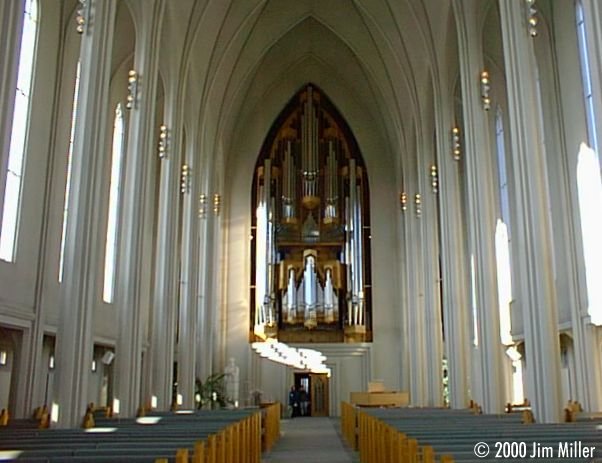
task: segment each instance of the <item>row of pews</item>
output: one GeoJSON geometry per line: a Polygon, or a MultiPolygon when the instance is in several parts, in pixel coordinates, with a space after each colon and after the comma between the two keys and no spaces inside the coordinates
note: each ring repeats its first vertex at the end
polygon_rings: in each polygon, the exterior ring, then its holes
{"type": "Polygon", "coordinates": [[[0,427],[0,460],[54,463],[169,463],[260,463],[262,449],[269,449],[279,435],[280,404],[272,404],[268,407],[233,410],[152,412],[143,417],[126,419],[107,417],[102,413],[94,413],[91,427],[79,429],[42,429],[32,425],[32,420],[14,420],[7,426],[0,427]]]}
{"type": "Polygon", "coordinates": [[[481,462],[485,460],[511,460],[520,461],[536,459],[538,463],[565,462],[590,462],[602,456],[602,421],[595,419],[581,419],[568,423],[551,424],[525,423],[523,413],[510,413],[497,415],[477,414],[472,409],[456,410],[436,408],[358,408],[343,402],[341,421],[342,433],[352,448],[359,451],[361,463],[428,463],[481,462]]]}

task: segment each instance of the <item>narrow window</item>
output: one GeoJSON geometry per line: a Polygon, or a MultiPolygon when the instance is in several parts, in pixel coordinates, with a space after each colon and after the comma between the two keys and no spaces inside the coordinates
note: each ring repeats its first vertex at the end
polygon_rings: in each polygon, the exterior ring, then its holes
{"type": "Polygon", "coordinates": [[[508,178],[507,174],[506,157],[503,120],[503,115],[500,107],[497,107],[495,122],[496,128],[496,151],[498,163],[499,190],[500,196],[501,219],[509,228],[510,222],[510,215],[508,178]]]}
{"type": "Polygon", "coordinates": [[[590,147],[595,151],[597,156],[598,151],[598,147],[596,129],[596,123],[591,80],[591,72],[589,64],[589,58],[587,45],[583,6],[581,1],[576,2],[576,17],[578,41],[582,81],[588,133],[588,139],[590,147]]]}
{"type": "Polygon", "coordinates": [[[500,334],[501,342],[505,345],[513,344],[511,333],[511,322],[510,305],[512,298],[510,245],[510,217],[509,194],[504,136],[503,115],[500,107],[498,106],[495,119],[496,129],[496,151],[497,157],[501,218],[497,222],[495,236],[496,262],[498,291],[498,305],[500,324],[500,334]]]}
{"type": "Polygon", "coordinates": [[[76,70],[74,96],[72,106],[71,124],[67,157],[67,169],[64,202],[61,241],[60,245],[59,268],[59,272],[58,279],[60,283],[63,279],[65,244],[70,194],[70,189],[72,166],[72,159],[74,138],[75,126],[77,115],[77,105],[79,93],[80,71],[80,62],[78,61],[76,70]]]}
{"type": "Polygon", "coordinates": [[[2,216],[2,224],[0,234],[0,259],[11,262],[15,261],[15,254],[22,187],[23,165],[24,167],[26,142],[30,112],[30,98],[32,83],[37,32],[37,0],[25,0],[23,29],[21,40],[16,89],[14,103],[6,179],[2,216]]]}
{"type": "Polygon", "coordinates": [[[596,123],[587,45],[583,6],[580,0],[576,4],[576,20],[583,93],[586,116],[588,141],[589,145],[581,143],[578,154],[577,173],[578,199],[581,224],[583,253],[585,265],[585,275],[588,303],[588,312],[594,325],[602,325],[602,290],[600,283],[602,276],[602,246],[600,242],[600,237],[602,233],[602,219],[600,215],[600,206],[602,202],[602,186],[596,128],[596,123]]]}
{"type": "Polygon", "coordinates": [[[114,298],[114,291],[116,258],[118,231],[118,223],[120,188],[124,141],[124,119],[121,103],[116,107],[114,123],[112,148],[110,185],[107,229],[105,245],[105,260],[104,277],[103,300],[108,303],[112,303],[114,298]]]}
{"type": "Polygon", "coordinates": [[[602,183],[600,174],[598,157],[595,152],[584,143],[582,143],[578,154],[577,176],[579,208],[581,220],[582,238],[586,275],[586,282],[588,301],[588,312],[591,318],[591,322],[596,325],[602,325],[602,287],[600,283],[602,279],[602,243],[599,238],[602,234],[602,217],[600,213],[600,206],[602,202],[602,183]]]}

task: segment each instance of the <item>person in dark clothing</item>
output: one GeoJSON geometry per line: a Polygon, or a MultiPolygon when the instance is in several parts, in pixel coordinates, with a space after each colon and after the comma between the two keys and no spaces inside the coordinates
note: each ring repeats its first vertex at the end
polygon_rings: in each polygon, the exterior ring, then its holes
{"type": "Polygon", "coordinates": [[[301,416],[308,416],[308,410],[309,400],[307,391],[305,390],[303,386],[301,386],[298,393],[299,397],[300,408],[300,412],[301,416]]]}
{"type": "Polygon", "coordinates": [[[289,397],[290,417],[293,418],[299,416],[300,412],[299,393],[293,384],[289,392],[289,397]]]}

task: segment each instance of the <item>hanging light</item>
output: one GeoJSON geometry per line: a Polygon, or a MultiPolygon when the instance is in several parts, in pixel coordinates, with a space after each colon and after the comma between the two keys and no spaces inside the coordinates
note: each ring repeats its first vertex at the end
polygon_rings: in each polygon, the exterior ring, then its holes
{"type": "Polygon", "coordinates": [[[456,126],[452,128],[452,153],[453,159],[458,162],[461,158],[460,130],[459,127],[456,126]]]}
{"type": "Polygon", "coordinates": [[[490,85],[489,74],[487,70],[482,71],[480,76],[481,92],[482,105],[484,110],[489,110],[491,106],[491,102],[489,93],[490,91],[490,85]]]}
{"type": "Polygon", "coordinates": [[[159,158],[163,158],[167,157],[168,132],[166,125],[162,124],[159,129],[158,153],[159,158]]]}
{"type": "Polygon", "coordinates": [[[221,208],[221,195],[217,193],[215,193],[213,199],[213,210],[215,215],[219,215],[221,208]]]}
{"type": "Polygon", "coordinates": [[[207,210],[207,195],[205,194],[200,194],[199,197],[199,206],[198,215],[200,219],[204,219],[206,218],[207,210]]]}
{"type": "Polygon", "coordinates": [[[535,37],[538,35],[537,26],[538,24],[537,9],[535,5],[535,0],[526,0],[527,16],[527,26],[530,37],[535,37]]]}
{"type": "Polygon", "coordinates": [[[137,93],[138,75],[136,71],[132,69],[128,73],[128,93],[126,99],[126,108],[129,109],[135,108],[136,104],[137,93]]]}
{"type": "Polygon", "coordinates": [[[438,170],[436,165],[432,164],[430,167],[430,175],[432,191],[435,194],[439,193],[438,192],[438,170]]]}
{"type": "Polygon", "coordinates": [[[400,200],[401,210],[404,212],[408,211],[407,210],[407,200],[408,202],[407,194],[406,192],[402,192],[400,195],[400,200]]]}
{"type": "Polygon", "coordinates": [[[79,34],[83,34],[86,26],[88,22],[89,14],[89,6],[90,2],[87,0],[78,0],[78,5],[76,11],[76,15],[75,19],[76,25],[76,32],[79,34]]]}
{"type": "Polygon", "coordinates": [[[422,209],[421,203],[422,205],[421,195],[418,193],[416,193],[414,197],[415,211],[415,213],[417,217],[421,217],[422,209]]]}
{"type": "Polygon", "coordinates": [[[183,194],[188,193],[190,188],[190,169],[188,165],[184,164],[182,167],[181,173],[180,192],[183,194]]]}

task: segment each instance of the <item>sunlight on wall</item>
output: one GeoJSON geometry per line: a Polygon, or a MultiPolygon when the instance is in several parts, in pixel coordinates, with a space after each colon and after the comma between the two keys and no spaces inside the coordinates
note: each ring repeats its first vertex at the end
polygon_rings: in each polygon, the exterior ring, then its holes
{"type": "Polygon", "coordinates": [[[479,344],[478,327],[479,329],[478,320],[477,304],[476,281],[476,267],[475,258],[474,254],[471,254],[470,264],[471,286],[471,302],[472,306],[473,326],[473,345],[477,348],[479,344]]]}
{"type": "Polygon", "coordinates": [[[511,333],[511,326],[510,303],[512,299],[511,273],[510,264],[510,257],[507,228],[505,223],[498,219],[496,227],[495,241],[497,276],[500,325],[500,334],[501,342],[505,345],[509,345],[513,344],[511,333]]]}
{"type": "Polygon", "coordinates": [[[585,265],[588,302],[588,312],[592,323],[598,326],[602,325],[602,276],[602,227],[602,216],[601,212],[602,200],[602,183],[600,173],[600,165],[596,153],[584,143],[581,143],[578,156],[577,175],[579,206],[581,220],[582,238],[585,265]]]}
{"type": "Polygon", "coordinates": [[[105,262],[103,296],[103,300],[108,303],[113,302],[116,264],[117,240],[119,209],[119,202],[124,142],[124,119],[121,104],[119,104],[116,109],[115,113],[113,137],[112,152],[112,160],[109,199],[108,219],[105,248],[105,262]]]}

